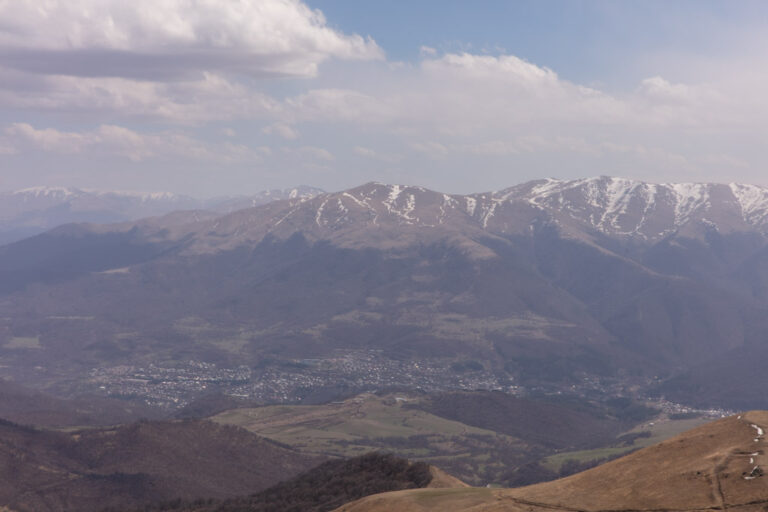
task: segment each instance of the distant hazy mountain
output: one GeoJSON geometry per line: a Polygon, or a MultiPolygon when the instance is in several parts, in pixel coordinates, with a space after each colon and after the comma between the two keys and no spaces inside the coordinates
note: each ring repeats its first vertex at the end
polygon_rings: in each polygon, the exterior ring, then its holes
{"type": "MultiPolygon", "coordinates": [[[[275,360],[334,357],[352,350],[370,351],[382,360],[434,365],[433,370],[408,370],[414,374],[447,375],[439,370],[459,361],[493,374],[504,385],[608,388],[605,379],[644,389],[671,378],[661,391],[682,401],[756,407],[768,404],[762,391],[768,380],[761,363],[768,354],[768,189],[745,185],[687,184],[656,185],[605,176],[575,181],[538,180],[499,191],[468,195],[449,195],[422,188],[372,183],[338,193],[282,200],[221,215],[183,213],[107,226],[68,225],[0,249],[0,344],[7,372],[38,366],[56,383],[91,368],[190,359],[256,366],[275,360]],[[695,391],[718,381],[717,393],[702,395],[695,391]]],[[[383,364],[350,381],[362,385],[389,367],[383,364]]]]}
{"type": "Polygon", "coordinates": [[[303,186],[291,189],[265,191],[249,196],[238,196],[201,200],[186,196],[169,193],[155,193],[145,194],[126,192],[83,190],[74,188],[48,187],[38,187],[9,192],[0,192],[0,245],[34,235],[62,224],[75,222],[104,223],[122,222],[160,215],[179,210],[210,210],[223,213],[227,213],[237,209],[259,205],[275,200],[293,198],[308,198],[323,192],[318,189],[303,186]]]}
{"type": "Polygon", "coordinates": [[[293,199],[304,200],[326,193],[318,188],[306,186],[300,186],[289,189],[280,189],[266,190],[254,195],[248,196],[237,196],[216,198],[205,202],[205,207],[218,212],[226,213],[230,213],[237,210],[258,206],[274,201],[288,199],[293,199]]]}

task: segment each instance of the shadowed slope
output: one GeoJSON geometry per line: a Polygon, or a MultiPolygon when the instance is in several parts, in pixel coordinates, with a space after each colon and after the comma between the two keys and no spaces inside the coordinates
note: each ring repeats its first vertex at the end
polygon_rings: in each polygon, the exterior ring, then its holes
{"type": "Polygon", "coordinates": [[[373,452],[358,457],[328,461],[298,476],[251,496],[235,498],[219,502],[208,500],[200,502],[173,504],[162,504],[145,512],[324,512],[361,497],[390,490],[425,488],[466,488],[466,484],[436,468],[422,462],[413,462],[388,454],[373,452]]]}
{"type": "Polygon", "coordinates": [[[225,498],[251,493],[268,487],[314,466],[321,458],[304,455],[235,427],[226,427],[203,421],[159,422],[145,422],[113,428],[85,430],[70,433],[37,430],[0,421],[0,506],[7,506],[18,512],[98,511],[108,507],[136,507],[177,498],[193,499],[202,497],[225,498]]]}

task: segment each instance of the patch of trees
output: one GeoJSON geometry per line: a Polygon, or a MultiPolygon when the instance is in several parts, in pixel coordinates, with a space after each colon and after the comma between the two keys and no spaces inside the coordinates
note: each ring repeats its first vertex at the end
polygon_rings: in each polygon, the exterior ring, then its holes
{"type": "Polygon", "coordinates": [[[643,431],[639,432],[635,432],[622,435],[617,437],[617,441],[623,446],[633,446],[636,440],[644,438],[650,438],[652,434],[650,431],[643,431]]]}
{"type": "Polygon", "coordinates": [[[323,512],[335,509],[346,503],[377,493],[399,490],[425,487],[433,480],[428,464],[419,462],[413,463],[393,455],[375,452],[350,459],[328,461],[303,474],[251,496],[216,502],[212,500],[199,500],[192,502],[177,500],[142,509],[136,512],[323,512]]]}
{"type": "Polygon", "coordinates": [[[605,405],[609,408],[609,412],[619,420],[622,421],[637,423],[650,419],[658,414],[658,410],[646,406],[633,400],[628,397],[616,397],[606,401],[605,405]]]}
{"type": "Polygon", "coordinates": [[[684,412],[682,413],[674,413],[669,416],[671,420],[678,420],[693,419],[701,417],[701,413],[695,412],[684,412]]]}

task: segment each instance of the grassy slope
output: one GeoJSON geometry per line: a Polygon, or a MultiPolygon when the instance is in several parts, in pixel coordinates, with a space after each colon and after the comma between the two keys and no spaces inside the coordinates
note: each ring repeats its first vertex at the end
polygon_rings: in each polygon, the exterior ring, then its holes
{"type": "Polygon", "coordinates": [[[317,406],[273,406],[227,411],[214,417],[215,422],[240,426],[258,434],[304,450],[332,455],[348,455],[352,452],[366,452],[378,445],[375,439],[392,437],[405,438],[417,435],[435,436],[444,440],[469,434],[484,436],[496,436],[493,431],[473,427],[424,412],[403,407],[402,402],[392,398],[381,398],[374,395],[362,395],[344,402],[317,406]]]}
{"type": "MultiPolygon", "coordinates": [[[[429,462],[474,485],[514,483],[517,472],[526,472],[529,464],[552,455],[558,467],[551,466],[546,469],[557,471],[564,461],[582,456],[589,460],[633,449],[639,445],[615,447],[616,437],[632,428],[633,424],[605,417],[603,412],[587,412],[569,407],[497,396],[489,393],[460,393],[440,397],[439,408],[434,407],[434,397],[401,395],[379,396],[368,394],[338,403],[315,406],[274,406],[226,411],[213,417],[215,422],[240,426],[265,437],[284,443],[305,452],[336,456],[354,456],[374,450],[390,451],[402,457],[429,462]],[[466,407],[468,402],[480,405],[465,422],[444,417],[427,411],[434,410],[448,416],[451,404],[456,408],[466,407]],[[607,452],[587,451],[574,454],[574,450],[586,448],[585,443],[591,448],[607,452]],[[599,430],[600,436],[592,435],[599,430]]],[[[668,432],[659,431],[659,438],[678,432],[671,428],[668,432]]],[[[554,478],[551,474],[542,478],[554,478]]]]}
{"type": "Polygon", "coordinates": [[[489,464],[484,455],[501,447],[523,453],[528,449],[527,445],[518,439],[488,430],[470,426],[407,407],[393,396],[362,395],[344,402],[317,406],[275,406],[227,411],[212,418],[215,422],[240,426],[260,435],[291,446],[305,452],[337,456],[356,456],[374,450],[386,450],[411,459],[432,462],[460,478],[480,485],[490,475],[499,474],[504,466],[498,461],[489,464]]]}
{"type": "Polygon", "coordinates": [[[599,467],[560,480],[517,489],[464,489],[403,491],[372,496],[339,508],[339,512],[373,512],[397,510],[450,512],[470,509],[476,512],[568,511],[627,510],[687,510],[694,511],[732,509],[747,512],[764,511],[768,500],[768,477],[744,479],[754,465],[762,466],[767,463],[764,436],[758,436],[753,424],[766,428],[768,411],[754,411],[744,415],[718,420],[599,467]]]}

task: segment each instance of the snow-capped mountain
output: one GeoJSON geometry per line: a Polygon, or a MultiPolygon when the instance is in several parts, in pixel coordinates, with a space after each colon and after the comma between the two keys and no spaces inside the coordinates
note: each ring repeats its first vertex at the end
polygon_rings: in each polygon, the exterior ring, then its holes
{"type": "Polygon", "coordinates": [[[692,224],[705,224],[720,230],[735,231],[756,230],[764,233],[768,227],[768,188],[745,184],[681,183],[655,184],[614,177],[596,177],[569,181],[549,179],[530,183],[495,193],[493,197],[503,200],[524,200],[549,212],[562,222],[572,221],[585,224],[608,235],[635,236],[651,239],[661,237],[692,224]]]}
{"type": "MultiPolygon", "coordinates": [[[[263,236],[266,226],[277,234],[289,234],[296,230],[309,231],[320,237],[327,232],[337,233],[345,226],[362,229],[372,226],[448,227],[453,225],[500,234],[521,233],[541,223],[558,226],[563,234],[579,237],[601,234],[606,236],[654,241],[678,232],[693,236],[709,229],[725,232],[754,232],[768,235],[768,188],[748,184],[678,183],[656,184],[620,178],[602,176],[575,180],[536,180],[497,191],[464,195],[439,193],[422,187],[377,183],[370,183],[348,190],[327,194],[316,188],[303,186],[285,190],[268,190],[249,196],[226,197],[204,200],[168,193],[105,192],[67,188],[33,188],[0,194],[0,240],[9,241],[40,232],[61,224],[73,222],[111,223],[155,216],[178,210],[207,210],[232,216],[217,220],[213,231],[224,230],[242,239],[263,236]],[[283,201],[273,209],[255,212],[249,209],[276,201],[283,201]],[[265,221],[253,223],[254,215],[265,221]]],[[[228,244],[237,241],[229,237],[228,244]]]]}
{"type": "MultiPolygon", "coordinates": [[[[287,198],[226,213],[181,212],[113,225],[70,225],[0,248],[0,318],[26,320],[7,324],[5,338],[40,335],[41,350],[23,352],[0,349],[20,365],[69,364],[73,375],[85,375],[84,364],[106,367],[136,357],[136,365],[171,353],[201,360],[211,357],[251,365],[273,357],[331,357],[338,350],[368,350],[395,358],[475,360],[515,380],[535,387],[558,379],[581,383],[586,375],[614,378],[618,372],[650,379],[678,376],[691,386],[678,397],[683,403],[696,400],[696,387],[722,374],[723,403],[765,404],[768,315],[768,190],[753,185],[655,184],[605,177],[578,180],[536,180],[499,191],[466,195],[446,194],[421,187],[376,183],[314,196],[288,191],[287,198]],[[51,318],[91,318],[88,328],[51,326],[51,318]],[[125,349],[124,332],[139,332],[141,357],[125,349]],[[750,374],[749,390],[734,386],[734,374],[750,374]],[[205,329],[184,328],[190,318],[205,329]],[[223,345],[221,339],[243,340],[223,345]]],[[[75,191],[29,192],[25,197],[74,197],[75,191]]]]}
{"type": "Polygon", "coordinates": [[[265,209],[246,209],[218,218],[203,229],[198,241],[209,248],[220,243],[226,249],[249,241],[256,242],[269,233],[285,239],[297,231],[315,239],[328,239],[344,244],[359,246],[381,240],[375,228],[400,229],[399,238],[403,242],[419,228],[436,228],[412,236],[436,236],[450,230],[468,241],[483,236],[521,235],[543,226],[554,227],[564,236],[583,239],[599,236],[651,243],[675,235],[698,238],[707,232],[768,234],[768,188],[751,185],[690,183],[654,184],[620,178],[597,177],[570,181],[549,179],[533,181],[498,191],[466,195],[446,194],[415,186],[370,183],[344,191],[277,202],[265,209]]]}

